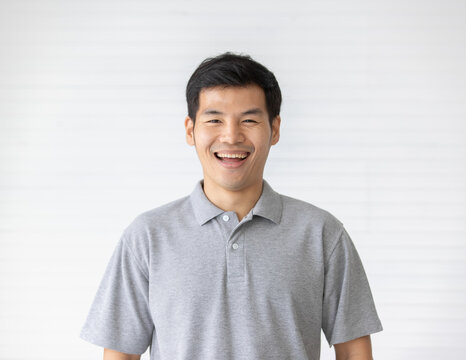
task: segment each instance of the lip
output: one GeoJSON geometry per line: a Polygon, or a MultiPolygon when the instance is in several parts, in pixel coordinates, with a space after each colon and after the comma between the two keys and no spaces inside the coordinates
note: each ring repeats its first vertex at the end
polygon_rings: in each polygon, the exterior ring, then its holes
{"type": "Polygon", "coordinates": [[[218,151],[213,154],[213,155],[215,159],[219,164],[225,168],[230,169],[235,169],[240,167],[244,165],[245,162],[247,162],[251,153],[246,151],[218,151]],[[247,157],[243,160],[239,161],[235,161],[221,160],[215,155],[215,153],[230,154],[237,154],[246,153],[244,152],[248,153],[247,157]]]}

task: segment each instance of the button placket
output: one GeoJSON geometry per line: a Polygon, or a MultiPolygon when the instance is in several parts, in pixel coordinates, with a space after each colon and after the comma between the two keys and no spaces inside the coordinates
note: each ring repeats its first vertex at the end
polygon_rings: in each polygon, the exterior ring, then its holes
{"type": "Polygon", "coordinates": [[[244,273],[244,255],[244,234],[236,231],[234,236],[229,240],[230,244],[227,248],[227,265],[228,277],[229,281],[236,282],[243,282],[245,278],[244,273]]]}
{"type": "Polygon", "coordinates": [[[227,274],[228,281],[240,283],[244,281],[244,242],[244,235],[241,230],[245,230],[242,228],[249,219],[246,217],[245,221],[240,222],[236,214],[231,212],[221,214],[216,218],[217,222],[225,236],[226,241],[225,245],[227,274]]]}

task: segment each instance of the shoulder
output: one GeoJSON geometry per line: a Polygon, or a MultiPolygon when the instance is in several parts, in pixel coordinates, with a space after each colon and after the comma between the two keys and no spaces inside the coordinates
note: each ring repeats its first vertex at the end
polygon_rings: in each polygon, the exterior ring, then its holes
{"type": "Polygon", "coordinates": [[[290,212],[293,216],[296,212],[304,216],[313,218],[316,221],[326,222],[330,222],[335,225],[342,224],[334,215],[327,210],[317,206],[309,202],[299,199],[291,197],[286,195],[280,194],[284,208],[284,212],[290,212]]]}
{"type": "Polygon", "coordinates": [[[163,225],[175,224],[184,217],[192,212],[192,207],[189,200],[189,196],[184,196],[184,197],[177,199],[154,208],[144,211],[136,216],[125,229],[125,233],[127,236],[150,232],[163,225]]]}
{"type": "Polygon", "coordinates": [[[288,196],[280,194],[283,206],[282,219],[285,226],[294,228],[309,235],[322,249],[324,257],[327,257],[329,252],[335,247],[344,230],[343,223],[332,213],[328,210],[306,201],[288,196]]]}
{"type": "Polygon", "coordinates": [[[157,234],[165,232],[181,223],[183,218],[188,214],[192,212],[192,207],[189,200],[189,196],[188,195],[157,207],[142,212],[133,218],[133,219],[124,229],[122,237],[124,243],[139,257],[146,257],[150,252],[153,240],[157,237],[157,234]]]}
{"type": "Polygon", "coordinates": [[[312,221],[312,223],[316,225],[325,226],[328,231],[334,229],[339,231],[343,224],[340,220],[329,211],[303,200],[280,194],[283,206],[283,215],[286,218],[292,217],[307,222],[312,221]]]}

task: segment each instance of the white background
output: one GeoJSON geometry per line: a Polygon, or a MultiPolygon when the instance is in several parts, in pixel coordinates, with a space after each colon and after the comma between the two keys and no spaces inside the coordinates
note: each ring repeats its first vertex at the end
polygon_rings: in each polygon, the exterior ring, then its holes
{"type": "MultiPolygon", "coordinates": [[[[107,262],[123,230],[137,214],[189,194],[203,174],[194,150],[185,143],[183,121],[186,114],[184,87],[193,70],[205,58],[229,50],[249,54],[275,72],[283,93],[281,142],[272,147],[264,176],[276,191],[308,201],[331,212],[345,224],[363,260],[384,331],[371,337],[376,360],[460,359],[466,350],[466,116],[466,2],[402,0],[366,1],[174,1],[85,0],[75,1],[4,0],[0,2],[0,360],[101,359],[103,350],[78,338],[107,262]]],[[[323,337],[322,360],[335,358],[323,337]]]]}

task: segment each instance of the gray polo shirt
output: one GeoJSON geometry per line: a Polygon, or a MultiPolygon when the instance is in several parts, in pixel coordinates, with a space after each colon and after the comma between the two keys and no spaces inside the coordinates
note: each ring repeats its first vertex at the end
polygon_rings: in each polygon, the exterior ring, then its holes
{"type": "Polygon", "coordinates": [[[235,212],[221,210],[209,201],[203,191],[203,180],[199,180],[190,195],[140,214],[124,231],[108,264],[80,336],[91,343],[125,353],[143,354],[150,345],[151,360],[316,360],[320,358],[321,328],[330,346],[382,330],[363,266],[351,239],[340,221],[328,212],[313,205],[275,192],[264,179],[262,195],[251,211],[240,222],[235,212]]]}

